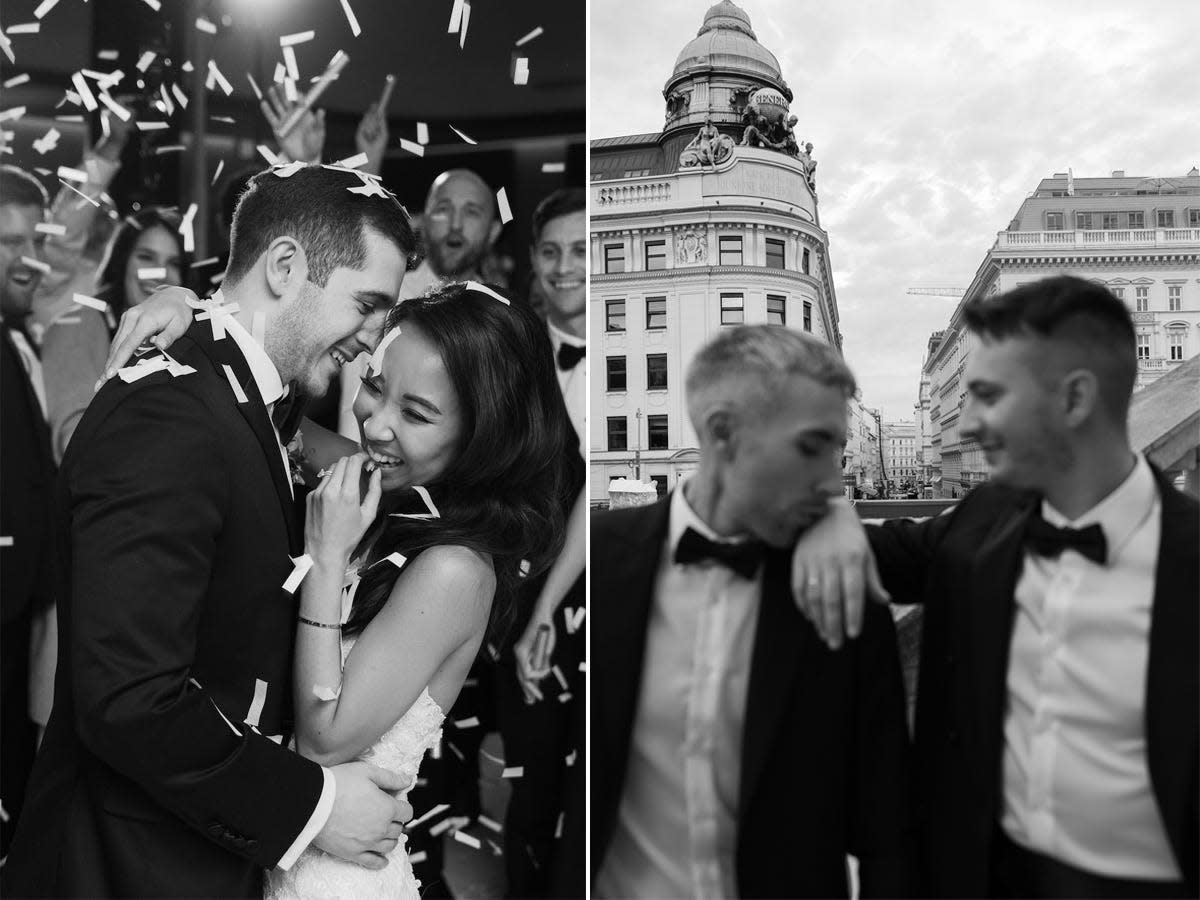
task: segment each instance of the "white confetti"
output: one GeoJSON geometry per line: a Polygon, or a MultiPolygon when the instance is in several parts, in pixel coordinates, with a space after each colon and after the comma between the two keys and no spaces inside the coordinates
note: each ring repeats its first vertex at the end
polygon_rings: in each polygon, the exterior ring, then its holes
{"type": "Polygon", "coordinates": [[[455,726],[460,729],[467,729],[479,726],[480,721],[477,717],[473,716],[458,720],[453,721],[455,726]]]}
{"type": "Polygon", "coordinates": [[[369,359],[368,368],[368,374],[373,375],[382,371],[382,366],[385,353],[390,344],[400,336],[401,332],[401,328],[395,328],[384,335],[376,349],[369,359]]]}
{"type": "Polygon", "coordinates": [[[501,778],[511,779],[523,777],[524,771],[523,766],[516,766],[512,767],[505,767],[501,774],[501,778]]]}
{"type": "Polygon", "coordinates": [[[51,270],[50,265],[38,259],[27,256],[21,256],[20,261],[30,268],[32,268],[44,274],[49,274],[51,270]]]}
{"type": "Polygon", "coordinates": [[[6,80],[3,83],[3,87],[6,89],[12,88],[26,83],[30,81],[30,75],[27,73],[22,73],[6,80]]]}
{"type": "Polygon", "coordinates": [[[166,267],[141,267],[137,269],[137,276],[139,280],[151,280],[162,279],[166,277],[166,267]]]}
{"type": "Polygon", "coordinates": [[[98,107],[97,102],[89,86],[81,73],[77,72],[72,75],[72,82],[80,96],[82,102],[85,108],[89,111],[95,111],[98,107]]]}
{"type": "Polygon", "coordinates": [[[565,758],[565,765],[568,767],[573,767],[575,764],[577,756],[577,750],[572,750],[565,758]]]}
{"type": "Polygon", "coordinates": [[[65,236],[66,232],[66,226],[62,224],[46,222],[40,222],[35,225],[35,232],[48,235],[57,236],[65,236]]]}
{"type": "Polygon", "coordinates": [[[366,153],[362,152],[339,161],[335,165],[353,169],[359,168],[369,162],[369,158],[366,153]]]}
{"type": "Polygon", "coordinates": [[[163,121],[137,121],[136,125],[139,131],[152,131],[165,130],[169,128],[168,122],[163,121]]]}
{"type": "Polygon", "coordinates": [[[503,186],[497,192],[496,196],[501,224],[505,224],[511,221],[513,217],[507,196],[506,190],[503,186]]]}
{"type": "MultiPolygon", "coordinates": [[[[294,566],[293,570],[283,584],[283,590],[293,594],[310,570],[314,562],[311,556],[306,553],[301,556],[292,559],[294,566]]],[[[247,402],[245,396],[232,371],[228,365],[223,365],[232,385],[236,385],[235,394],[239,395],[239,403],[247,402]]]]}
{"type": "Polygon", "coordinates": [[[243,722],[253,728],[258,728],[262,712],[265,705],[268,683],[260,679],[256,679],[254,692],[251,704],[243,722]]]}
{"type": "Polygon", "coordinates": [[[170,153],[181,152],[186,151],[186,146],[183,144],[173,144],[171,145],[165,145],[155,148],[154,153],[156,155],[162,155],[170,153]]]}
{"type": "Polygon", "coordinates": [[[459,31],[459,38],[460,50],[464,48],[469,23],[471,8],[469,3],[464,2],[462,7],[461,24],[459,31]]]}
{"type": "Polygon", "coordinates": [[[120,118],[123,122],[127,122],[131,117],[131,112],[126,109],[110,97],[107,93],[103,92],[99,94],[100,101],[110,110],[120,118]]]}
{"type": "Polygon", "coordinates": [[[246,73],[247,79],[257,100],[260,102],[264,101],[263,95],[259,87],[253,77],[250,73],[246,73]]]}
{"type": "Polygon", "coordinates": [[[277,62],[273,77],[274,84],[283,84],[284,79],[286,76],[286,69],[282,62],[277,62]]]}
{"type": "Polygon", "coordinates": [[[149,375],[167,369],[168,361],[160,355],[151,359],[143,359],[133,366],[128,366],[119,370],[117,374],[125,383],[131,383],[149,375]]]}
{"type": "Polygon", "coordinates": [[[422,144],[410,141],[400,137],[399,142],[402,149],[421,157],[423,157],[425,148],[422,144]]]}
{"type": "Polygon", "coordinates": [[[191,203],[186,213],[183,217],[180,224],[179,232],[183,238],[184,251],[188,253],[194,252],[194,240],[193,221],[198,209],[197,203],[191,203]]]}
{"type": "Polygon", "coordinates": [[[477,821],[482,825],[497,833],[502,833],[503,829],[500,824],[484,815],[481,814],[477,816],[477,821]]]}
{"type": "Polygon", "coordinates": [[[296,161],[280,166],[272,170],[277,177],[284,178],[290,177],[302,169],[306,167],[306,163],[299,161],[296,161]]]}
{"type": "Polygon", "coordinates": [[[101,312],[107,311],[109,305],[104,301],[79,293],[73,293],[73,302],[77,304],[91,308],[101,312]]]}
{"type": "Polygon", "coordinates": [[[157,55],[154,51],[146,51],[141,54],[136,65],[137,71],[145,72],[149,67],[157,55]]]}
{"type": "Polygon", "coordinates": [[[361,33],[361,29],[354,13],[347,0],[341,0],[342,8],[347,19],[354,37],[358,37],[361,33]]]}
{"type": "Polygon", "coordinates": [[[559,174],[565,172],[565,162],[544,162],[541,167],[541,172],[547,174],[559,174]]]}
{"type": "Polygon", "coordinates": [[[458,129],[451,125],[450,124],[450,129],[456,133],[465,143],[472,145],[477,145],[477,142],[458,129]]]}
{"type": "Polygon", "coordinates": [[[586,607],[581,607],[577,609],[564,609],[564,615],[565,625],[568,633],[572,634],[576,632],[581,625],[586,614],[586,607]]]}
{"type": "Polygon", "coordinates": [[[103,49],[98,51],[97,56],[100,60],[109,61],[116,61],[119,57],[119,51],[115,49],[103,49]]]}
{"type": "Polygon", "coordinates": [[[517,57],[513,75],[514,84],[519,85],[524,85],[528,84],[529,76],[529,61],[527,57],[517,57]]]}
{"type": "Polygon", "coordinates": [[[449,804],[438,804],[418,818],[409,822],[406,827],[410,830],[437,815],[449,809],[449,804]]]}
{"type": "Polygon", "coordinates": [[[59,178],[60,183],[77,194],[89,203],[98,208],[101,205],[95,200],[86,194],[80,191],[68,182],[66,180],[59,178]]]}
{"type": "Polygon", "coordinates": [[[438,823],[429,830],[430,835],[436,837],[450,829],[454,824],[452,818],[447,818],[438,823]]]}
{"type": "MultiPolygon", "coordinates": [[[[408,854],[410,864],[415,865],[425,861],[428,857],[427,851],[423,850],[408,854]]],[[[354,33],[357,35],[357,31],[354,33]]]]}
{"type": "Polygon", "coordinates": [[[453,834],[454,839],[475,849],[481,849],[481,842],[476,838],[464,832],[456,830],[453,834]]]}
{"type": "MultiPolygon", "coordinates": [[[[229,383],[239,404],[248,402],[248,398],[230,366],[223,364],[223,368],[229,383]]],[[[311,559],[306,556],[300,559],[309,558],[308,565],[303,570],[299,569],[299,560],[294,560],[297,566],[284,584],[284,589],[292,592],[311,566],[311,559]],[[295,578],[295,583],[290,590],[287,586],[295,578]],[[297,571],[301,573],[297,580],[297,571]]]]}
{"type": "Polygon", "coordinates": [[[465,0],[454,0],[453,4],[447,33],[452,34],[456,33],[460,30],[462,23],[462,19],[465,0]]]}
{"type": "Polygon", "coordinates": [[[0,122],[19,119],[26,113],[26,106],[13,107],[0,111],[0,122]]]}
{"type": "Polygon", "coordinates": [[[206,33],[215,35],[218,32],[215,24],[209,20],[203,17],[198,17],[195,21],[195,26],[198,30],[206,33]]]}
{"type": "MultiPolygon", "coordinates": [[[[305,96],[301,105],[294,109],[287,119],[281,125],[277,132],[281,136],[287,135],[317,100],[332,81],[335,80],[349,62],[349,56],[339,49],[331,59],[321,76],[305,96]]],[[[276,74],[278,83],[280,71],[277,66],[276,74]]]]}
{"type": "Polygon", "coordinates": [[[385,562],[389,562],[398,568],[402,568],[407,561],[406,557],[398,552],[393,552],[383,559],[378,561],[380,563],[385,562]]]}
{"type": "Polygon", "coordinates": [[[367,197],[377,196],[386,198],[388,194],[378,181],[364,179],[362,185],[355,187],[347,188],[348,192],[367,197]]]}
{"type": "Polygon", "coordinates": [[[190,73],[194,70],[194,66],[190,60],[185,60],[181,67],[181,71],[186,73],[190,73]]]}
{"type": "Polygon", "coordinates": [[[195,269],[218,263],[220,259],[217,255],[206,259],[197,261],[190,264],[189,269],[195,269]]]}
{"type": "Polygon", "coordinates": [[[208,62],[209,74],[219,85],[226,96],[232,95],[233,91],[232,86],[220,71],[216,64],[215,60],[210,59],[208,62]]]}
{"type": "Polygon", "coordinates": [[[568,685],[564,675],[557,665],[553,665],[551,670],[560,685],[562,690],[565,691],[568,689],[568,685]]]}
{"type": "Polygon", "coordinates": [[[172,93],[181,108],[186,109],[188,105],[188,101],[187,97],[180,88],[178,84],[172,83],[171,88],[172,93]]]}
{"type": "Polygon", "coordinates": [[[340,686],[336,689],[332,689],[326,686],[313,684],[312,693],[320,700],[328,702],[337,700],[340,695],[340,686]]]}
{"type": "MultiPolygon", "coordinates": [[[[12,536],[0,536],[0,547],[11,547],[14,545],[12,536]]],[[[7,812],[0,816],[0,821],[8,821],[8,817],[7,812]]],[[[0,811],[2,811],[2,806],[0,806],[0,811]]]]}
{"type": "Polygon", "coordinates": [[[267,162],[270,166],[276,166],[280,164],[280,161],[277,155],[275,154],[265,145],[260,144],[256,148],[258,152],[267,162]]]}
{"type": "Polygon", "coordinates": [[[11,26],[7,30],[7,35],[40,34],[40,23],[35,22],[33,23],[25,23],[11,26]]]}
{"type": "Polygon", "coordinates": [[[425,145],[429,143],[429,135],[428,124],[425,122],[417,122],[417,144],[425,145]]]}
{"type": "Polygon", "coordinates": [[[490,296],[494,299],[507,305],[511,305],[510,301],[492,289],[480,283],[473,281],[468,281],[465,286],[468,290],[472,290],[486,294],[490,296]]]}
{"type": "Polygon", "coordinates": [[[300,76],[297,59],[294,48],[290,46],[283,46],[282,53],[289,77],[296,81],[300,80],[300,76]]]}
{"type": "Polygon", "coordinates": [[[440,514],[427,489],[424,486],[414,485],[412,489],[421,497],[431,515],[435,518],[440,518],[440,514]]]}
{"type": "Polygon", "coordinates": [[[531,31],[517,41],[516,41],[515,46],[522,46],[538,37],[544,33],[542,26],[537,26],[531,31]]]}
{"type": "Polygon", "coordinates": [[[315,30],[309,30],[303,32],[280,36],[279,42],[281,47],[288,47],[307,42],[315,38],[315,30]]]}
{"type": "Polygon", "coordinates": [[[161,3],[157,0],[143,0],[152,10],[156,11],[160,11],[161,7],[161,3]]]}
{"type": "Polygon", "coordinates": [[[224,165],[224,160],[220,160],[218,164],[210,182],[210,186],[215,185],[223,169],[224,165]]]}

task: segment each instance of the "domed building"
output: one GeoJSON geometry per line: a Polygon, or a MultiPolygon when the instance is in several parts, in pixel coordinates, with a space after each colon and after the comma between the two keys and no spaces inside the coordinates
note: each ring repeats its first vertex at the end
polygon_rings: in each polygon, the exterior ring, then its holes
{"type": "Polygon", "coordinates": [[[747,12],[730,0],[722,0],[709,8],[695,37],[684,45],[663,88],[664,122],[661,132],[602,138],[591,142],[591,272],[588,324],[592,386],[589,402],[593,504],[606,504],[611,479],[635,477],[656,482],[662,494],[696,466],[699,443],[686,415],[683,381],[692,356],[725,325],[771,323],[804,330],[840,349],[841,341],[827,234],[819,223],[816,165],[801,130],[809,127],[791,107],[794,98],[775,55],[758,41],[747,12]]]}

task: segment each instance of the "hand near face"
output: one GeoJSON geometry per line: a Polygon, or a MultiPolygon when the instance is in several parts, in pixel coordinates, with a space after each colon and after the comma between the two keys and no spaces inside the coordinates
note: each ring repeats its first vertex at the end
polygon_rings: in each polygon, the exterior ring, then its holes
{"type": "Polygon", "coordinates": [[[349,560],[351,554],[375,518],[381,495],[381,472],[377,468],[371,471],[365,496],[361,492],[361,481],[367,457],[363,452],[339,460],[308,498],[306,516],[306,550],[313,559],[334,567],[344,566],[349,560]]]}

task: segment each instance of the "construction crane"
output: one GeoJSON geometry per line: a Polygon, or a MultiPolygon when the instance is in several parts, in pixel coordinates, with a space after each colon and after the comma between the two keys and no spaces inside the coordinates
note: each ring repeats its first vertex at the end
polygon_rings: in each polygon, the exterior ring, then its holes
{"type": "Polygon", "coordinates": [[[910,295],[926,295],[945,296],[962,297],[967,289],[961,288],[911,287],[907,289],[906,293],[910,295]]]}

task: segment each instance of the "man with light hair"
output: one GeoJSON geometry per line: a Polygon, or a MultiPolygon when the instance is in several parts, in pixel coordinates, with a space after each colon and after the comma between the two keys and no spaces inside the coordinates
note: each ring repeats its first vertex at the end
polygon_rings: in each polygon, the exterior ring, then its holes
{"type": "Polygon", "coordinates": [[[592,798],[593,896],[613,897],[848,896],[847,855],[858,857],[862,896],[902,896],[909,892],[911,844],[908,792],[908,745],[901,678],[891,617],[872,607],[859,642],[837,653],[823,645],[801,616],[788,588],[789,548],[841,491],[840,462],[855,379],[836,350],[800,332],[757,324],[726,330],[699,352],[686,379],[688,411],[700,445],[700,466],[687,480],[656,505],[594,514],[592,530],[592,798]]]}

